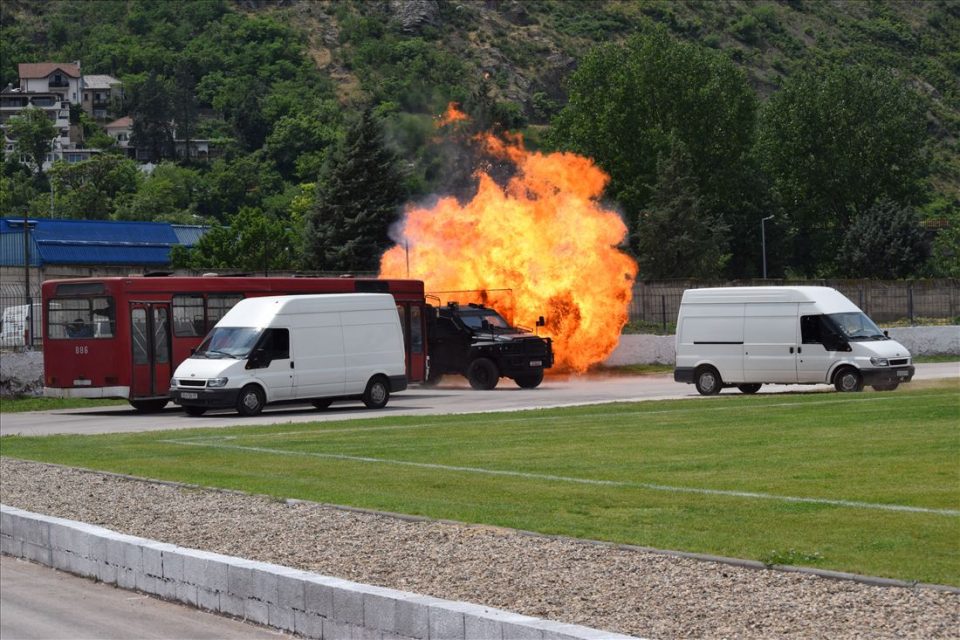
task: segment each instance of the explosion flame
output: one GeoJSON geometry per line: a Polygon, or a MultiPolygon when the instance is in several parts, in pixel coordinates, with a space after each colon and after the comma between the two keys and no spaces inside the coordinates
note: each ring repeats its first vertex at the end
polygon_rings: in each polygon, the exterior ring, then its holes
{"type": "MultiPolygon", "coordinates": [[[[495,308],[516,325],[533,327],[541,314],[547,322],[541,333],[554,339],[555,369],[583,372],[592,364],[603,361],[615,348],[628,317],[628,308],[637,271],[636,262],[616,248],[624,239],[628,230],[617,213],[602,207],[598,200],[610,178],[589,159],[572,153],[543,153],[526,151],[520,136],[508,136],[505,140],[488,133],[479,137],[488,153],[515,166],[516,172],[503,188],[484,171],[475,171],[480,184],[476,195],[463,205],[454,197],[444,197],[431,207],[408,206],[399,231],[401,240],[381,258],[380,277],[422,279],[428,292],[472,291],[467,301],[481,302],[495,308]]],[[[444,116],[446,123],[461,121],[466,117],[451,105],[444,116]]]]}

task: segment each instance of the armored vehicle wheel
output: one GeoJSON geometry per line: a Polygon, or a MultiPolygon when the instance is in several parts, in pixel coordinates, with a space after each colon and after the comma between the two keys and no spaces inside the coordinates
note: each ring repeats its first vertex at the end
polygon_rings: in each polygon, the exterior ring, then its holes
{"type": "Polygon", "coordinates": [[[847,366],[840,369],[836,374],[834,378],[835,389],[840,392],[858,392],[863,390],[863,382],[862,377],[858,370],[853,367],[847,366]]]}
{"type": "Polygon", "coordinates": [[[262,412],[265,401],[263,392],[256,385],[247,385],[241,391],[238,397],[236,408],[239,413],[244,416],[255,416],[262,412]]]}
{"type": "Polygon", "coordinates": [[[759,391],[762,385],[758,383],[751,383],[749,384],[744,384],[738,385],[738,389],[745,394],[753,394],[759,391]]]}
{"type": "Polygon", "coordinates": [[[718,394],[722,387],[722,380],[717,370],[710,366],[702,366],[695,371],[695,385],[699,393],[706,396],[718,394]]]}
{"type": "Polygon", "coordinates": [[[488,358],[477,358],[471,362],[467,371],[467,377],[472,388],[479,390],[490,390],[496,387],[499,379],[499,373],[496,364],[488,358]]]}
{"type": "Polygon", "coordinates": [[[535,388],[542,383],[544,376],[543,369],[537,372],[519,376],[513,379],[519,387],[527,389],[535,388]]]}
{"type": "Polygon", "coordinates": [[[206,411],[206,407],[194,406],[184,406],[183,408],[188,415],[196,417],[202,416],[206,411]]]}
{"type": "Polygon", "coordinates": [[[390,393],[388,380],[381,376],[375,376],[369,381],[362,397],[362,400],[367,407],[373,409],[379,409],[385,407],[388,402],[390,393]]]}

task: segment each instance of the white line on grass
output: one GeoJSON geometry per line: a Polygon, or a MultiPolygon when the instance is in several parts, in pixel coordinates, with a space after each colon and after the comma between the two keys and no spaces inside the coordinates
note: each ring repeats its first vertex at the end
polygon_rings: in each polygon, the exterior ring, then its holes
{"type": "Polygon", "coordinates": [[[636,483],[608,480],[581,478],[516,471],[447,465],[339,454],[311,452],[302,452],[268,448],[225,444],[221,442],[169,439],[160,442],[190,446],[257,452],[275,455],[309,457],[391,465],[498,476],[564,482],[579,484],[646,489],[656,491],[770,500],[794,503],[815,504],[886,511],[921,513],[950,516],[960,516],[960,510],[917,507],[902,505],[871,503],[855,501],[785,496],[764,493],[671,486],[647,483],[636,483]]]}

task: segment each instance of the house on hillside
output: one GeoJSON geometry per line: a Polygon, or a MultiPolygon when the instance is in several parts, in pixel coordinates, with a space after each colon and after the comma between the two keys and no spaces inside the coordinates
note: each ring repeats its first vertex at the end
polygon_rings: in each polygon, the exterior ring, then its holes
{"type": "MultiPolygon", "coordinates": [[[[5,152],[11,155],[15,150],[15,143],[7,134],[7,124],[10,118],[20,115],[26,108],[38,108],[44,111],[57,128],[58,134],[43,164],[43,170],[49,169],[55,161],[62,160],[73,163],[88,160],[101,150],[84,147],[82,129],[78,123],[71,121],[71,105],[81,105],[86,96],[90,96],[90,105],[94,104],[95,96],[99,95],[101,103],[108,99],[104,90],[96,88],[87,93],[84,76],[80,73],[80,61],[70,63],[49,62],[37,63],[22,63],[18,65],[19,83],[17,87],[9,85],[0,92],[0,128],[4,132],[3,141],[5,152]]],[[[117,86],[110,91],[118,90],[119,82],[109,76],[90,76],[97,79],[96,86],[113,82],[117,86]]]]}
{"type": "Polygon", "coordinates": [[[122,100],[123,96],[122,82],[109,75],[85,75],[83,79],[83,93],[82,107],[87,114],[97,120],[107,120],[111,105],[122,100]]]}

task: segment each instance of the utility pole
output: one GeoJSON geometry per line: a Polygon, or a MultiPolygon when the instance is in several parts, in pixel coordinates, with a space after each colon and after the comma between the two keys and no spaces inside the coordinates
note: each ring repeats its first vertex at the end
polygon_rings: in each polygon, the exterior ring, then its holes
{"type": "Polygon", "coordinates": [[[762,248],[762,276],[764,280],[767,278],[767,263],[766,256],[765,233],[765,222],[773,218],[775,216],[771,215],[761,219],[761,226],[762,248]]]}

